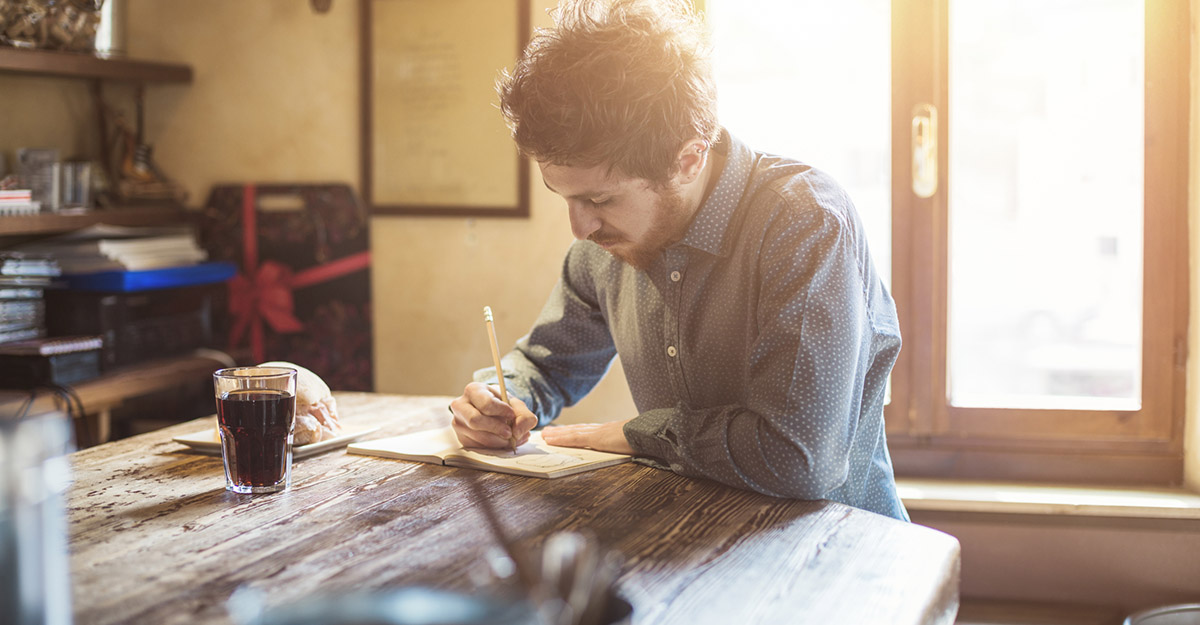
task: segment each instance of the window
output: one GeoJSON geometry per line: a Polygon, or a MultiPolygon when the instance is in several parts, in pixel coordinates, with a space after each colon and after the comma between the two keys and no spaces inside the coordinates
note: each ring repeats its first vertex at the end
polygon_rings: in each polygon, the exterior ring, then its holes
{"type": "Polygon", "coordinates": [[[756,149],[794,156],[829,172],[848,189],[865,222],[872,252],[898,304],[905,344],[893,375],[886,421],[898,474],[954,477],[1169,484],[1181,481],[1187,285],[1186,234],[1188,63],[1188,3],[1184,0],[779,0],[749,4],[725,0],[706,0],[704,7],[713,28],[722,122],[756,149]]]}
{"type": "Polygon", "coordinates": [[[845,187],[861,213],[876,264],[883,276],[890,276],[892,170],[890,166],[890,0],[840,0],[836,2],[778,0],[761,5],[724,0],[708,0],[707,14],[712,27],[715,50],[714,66],[719,92],[719,118],[753,149],[798,158],[826,171],[845,187]],[[830,62],[810,62],[830,55],[830,62]],[[797,25],[805,36],[797,36],[797,25]]]}

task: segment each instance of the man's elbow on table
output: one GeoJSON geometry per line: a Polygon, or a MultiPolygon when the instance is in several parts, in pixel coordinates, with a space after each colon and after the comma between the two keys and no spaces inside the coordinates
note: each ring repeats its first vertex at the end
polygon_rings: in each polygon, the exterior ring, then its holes
{"type": "Polygon", "coordinates": [[[849,474],[849,466],[844,459],[823,460],[808,454],[785,455],[783,462],[779,461],[766,465],[767,471],[762,480],[747,480],[750,489],[768,495],[781,498],[805,500],[815,500],[828,499],[831,495],[845,484],[849,474]]]}
{"type": "Polygon", "coordinates": [[[830,495],[844,484],[845,480],[844,473],[840,479],[819,479],[810,473],[802,473],[796,475],[785,482],[780,481],[770,489],[757,490],[763,494],[781,498],[804,500],[816,500],[829,499],[830,495]]]}
{"type": "Polygon", "coordinates": [[[723,471],[686,466],[672,461],[669,465],[674,472],[689,476],[710,479],[731,486],[778,498],[805,500],[819,500],[826,499],[845,484],[848,476],[848,467],[843,463],[841,467],[835,464],[824,466],[798,462],[794,468],[782,467],[771,467],[765,472],[758,472],[757,476],[741,467],[735,470],[733,477],[728,470],[723,471]]]}

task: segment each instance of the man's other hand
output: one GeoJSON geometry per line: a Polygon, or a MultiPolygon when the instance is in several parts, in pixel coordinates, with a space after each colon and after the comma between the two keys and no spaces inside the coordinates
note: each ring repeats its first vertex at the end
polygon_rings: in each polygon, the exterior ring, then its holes
{"type": "Polygon", "coordinates": [[[586,448],[601,451],[626,454],[633,454],[633,450],[623,433],[623,427],[627,420],[618,422],[578,424],[548,427],[542,431],[543,440],[548,444],[566,447],[586,448]]]}
{"type": "Polygon", "coordinates": [[[511,448],[510,440],[514,437],[518,446],[528,441],[530,432],[539,422],[522,400],[509,394],[509,403],[505,404],[500,398],[499,386],[473,382],[466,385],[463,395],[453,400],[450,405],[453,416],[452,427],[463,447],[484,448],[511,448]]]}

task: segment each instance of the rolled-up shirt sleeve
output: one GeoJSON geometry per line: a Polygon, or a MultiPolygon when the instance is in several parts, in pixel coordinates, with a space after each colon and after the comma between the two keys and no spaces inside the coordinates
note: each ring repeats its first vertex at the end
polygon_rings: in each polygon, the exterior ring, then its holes
{"type": "MultiPolygon", "coordinates": [[[[544,426],[557,417],[564,407],[573,405],[594,388],[608,371],[616,355],[614,343],[589,281],[581,278],[578,256],[570,251],[564,261],[561,275],[532,329],[501,360],[507,391],[523,400],[538,417],[540,425],[544,426]]],[[[494,366],[475,371],[474,380],[494,384],[497,380],[494,366]]]]}

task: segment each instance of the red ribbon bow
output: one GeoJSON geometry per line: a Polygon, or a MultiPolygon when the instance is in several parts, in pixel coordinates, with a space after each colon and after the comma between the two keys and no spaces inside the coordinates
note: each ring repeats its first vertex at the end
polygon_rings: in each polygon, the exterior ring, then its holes
{"type": "Polygon", "coordinates": [[[281,263],[268,261],[258,264],[256,209],[256,191],[254,185],[246,185],[243,194],[243,271],[229,282],[230,296],[229,310],[235,318],[230,337],[230,350],[234,349],[248,332],[251,348],[255,362],[264,362],[263,321],[278,333],[294,333],[303,330],[303,324],[293,315],[294,307],[293,290],[332,279],[370,267],[370,252],[366,251],[313,267],[297,273],[281,263]]]}

